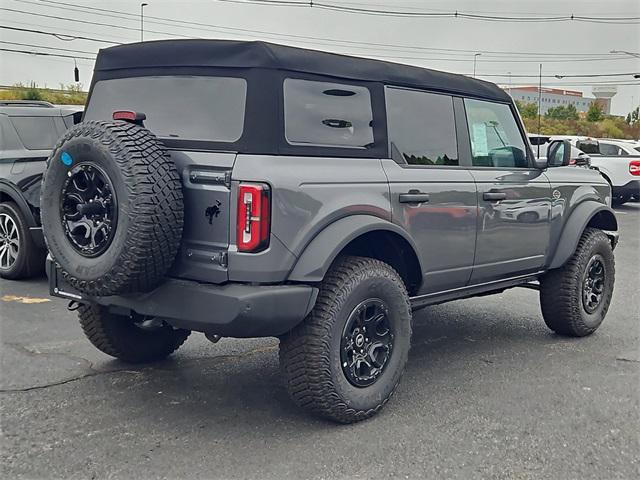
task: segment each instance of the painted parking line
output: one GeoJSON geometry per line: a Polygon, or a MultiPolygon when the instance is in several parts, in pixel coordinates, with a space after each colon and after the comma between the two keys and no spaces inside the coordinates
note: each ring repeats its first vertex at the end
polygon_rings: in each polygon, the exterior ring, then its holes
{"type": "Polygon", "coordinates": [[[8,295],[3,295],[0,299],[5,302],[14,302],[26,304],[36,304],[43,303],[52,301],[48,298],[42,298],[22,296],[8,295]]]}

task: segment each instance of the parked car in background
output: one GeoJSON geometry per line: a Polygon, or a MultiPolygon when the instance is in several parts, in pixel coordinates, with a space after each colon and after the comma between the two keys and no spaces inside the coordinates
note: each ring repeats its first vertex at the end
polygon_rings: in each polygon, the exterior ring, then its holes
{"type": "Polygon", "coordinates": [[[25,278],[43,270],[46,251],[40,221],[40,186],[47,159],[58,138],[69,128],[81,120],[82,107],[78,106],[57,107],[50,103],[39,101],[17,101],[0,101],[0,277],[11,279],[25,278]]]}
{"type": "MultiPolygon", "coordinates": [[[[546,158],[549,145],[552,139],[557,140],[559,138],[545,135],[533,134],[527,134],[527,135],[534,154],[539,158],[546,158]]],[[[570,165],[590,167],[590,156],[573,145],[571,145],[570,161],[570,165]]]]}
{"type": "Polygon", "coordinates": [[[562,137],[558,136],[551,139],[567,139],[575,146],[590,155],[592,168],[597,168],[612,187],[612,204],[621,205],[634,198],[640,197],[640,152],[636,142],[631,141],[608,139],[596,139],[588,137],[562,137]]]}

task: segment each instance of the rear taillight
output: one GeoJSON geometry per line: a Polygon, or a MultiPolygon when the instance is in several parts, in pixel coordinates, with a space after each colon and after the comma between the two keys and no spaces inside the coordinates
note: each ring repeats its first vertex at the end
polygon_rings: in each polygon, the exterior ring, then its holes
{"type": "Polygon", "coordinates": [[[629,170],[630,174],[636,176],[640,176],[640,160],[631,160],[629,164],[629,170]]]}
{"type": "Polygon", "coordinates": [[[268,186],[264,184],[254,183],[240,183],[238,191],[236,242],[238,251],[243,252],[257,252],[263,250],[268,247],[269,243],[270,229],[270,190],[268,186]]]}

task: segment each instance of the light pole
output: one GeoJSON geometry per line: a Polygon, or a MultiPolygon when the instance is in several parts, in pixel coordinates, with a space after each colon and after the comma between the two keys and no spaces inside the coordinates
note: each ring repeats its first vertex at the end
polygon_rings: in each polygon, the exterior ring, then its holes
{"type": "Polygon", "coordinates": [[[144,40],[144,7],[148,5],[147,3],[141,3],[140,6],[140,34],[141,42],[145,41],[144,40]]]}
{"type": "Polygon", "coordinates": [[[640,53],[633,52],[620,50],[611,50],[609,53],[613,54],[618,53],[620,53],[628,55],[635,58],[640,58],[640,53]]]}
{"type": "Polygon", "coordinates": [[[482,55],[481,53],[477,53],[475,54],[474,55],[474,59],[473,74],[473,78],[477,77],[476,76],[476,69],[477,57],[482,55]]]}

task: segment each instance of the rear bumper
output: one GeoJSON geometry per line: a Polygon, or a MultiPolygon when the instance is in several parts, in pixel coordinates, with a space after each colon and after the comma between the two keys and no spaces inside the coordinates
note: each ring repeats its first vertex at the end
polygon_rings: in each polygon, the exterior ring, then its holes
{"type": "Polygon", "coordinates": [[[318,293],[318,289],[307,285],[249,285],[234,283],[223,285],[202,284],[197,282],[169,278],[152,292],[103,297],[88,297],[76,291],[66,284],[55,268],[52,261],[47,259],[47,270],[51,295],[85,303],[96,303],[104,306],[117,313],[126,315],[132,312],[164,319],[170,325],[191,330],[232,337],[259,337],[280,335],[290,330],[303,320],[313,307],[318,293]]]}
{"type": "Polygon", "coordinates": [[[625,195],[624,196],[640,195],[640,180],[632,180],[624,185],[620,186],[612,186],[612,193],[614,197],[625,195]]]}

